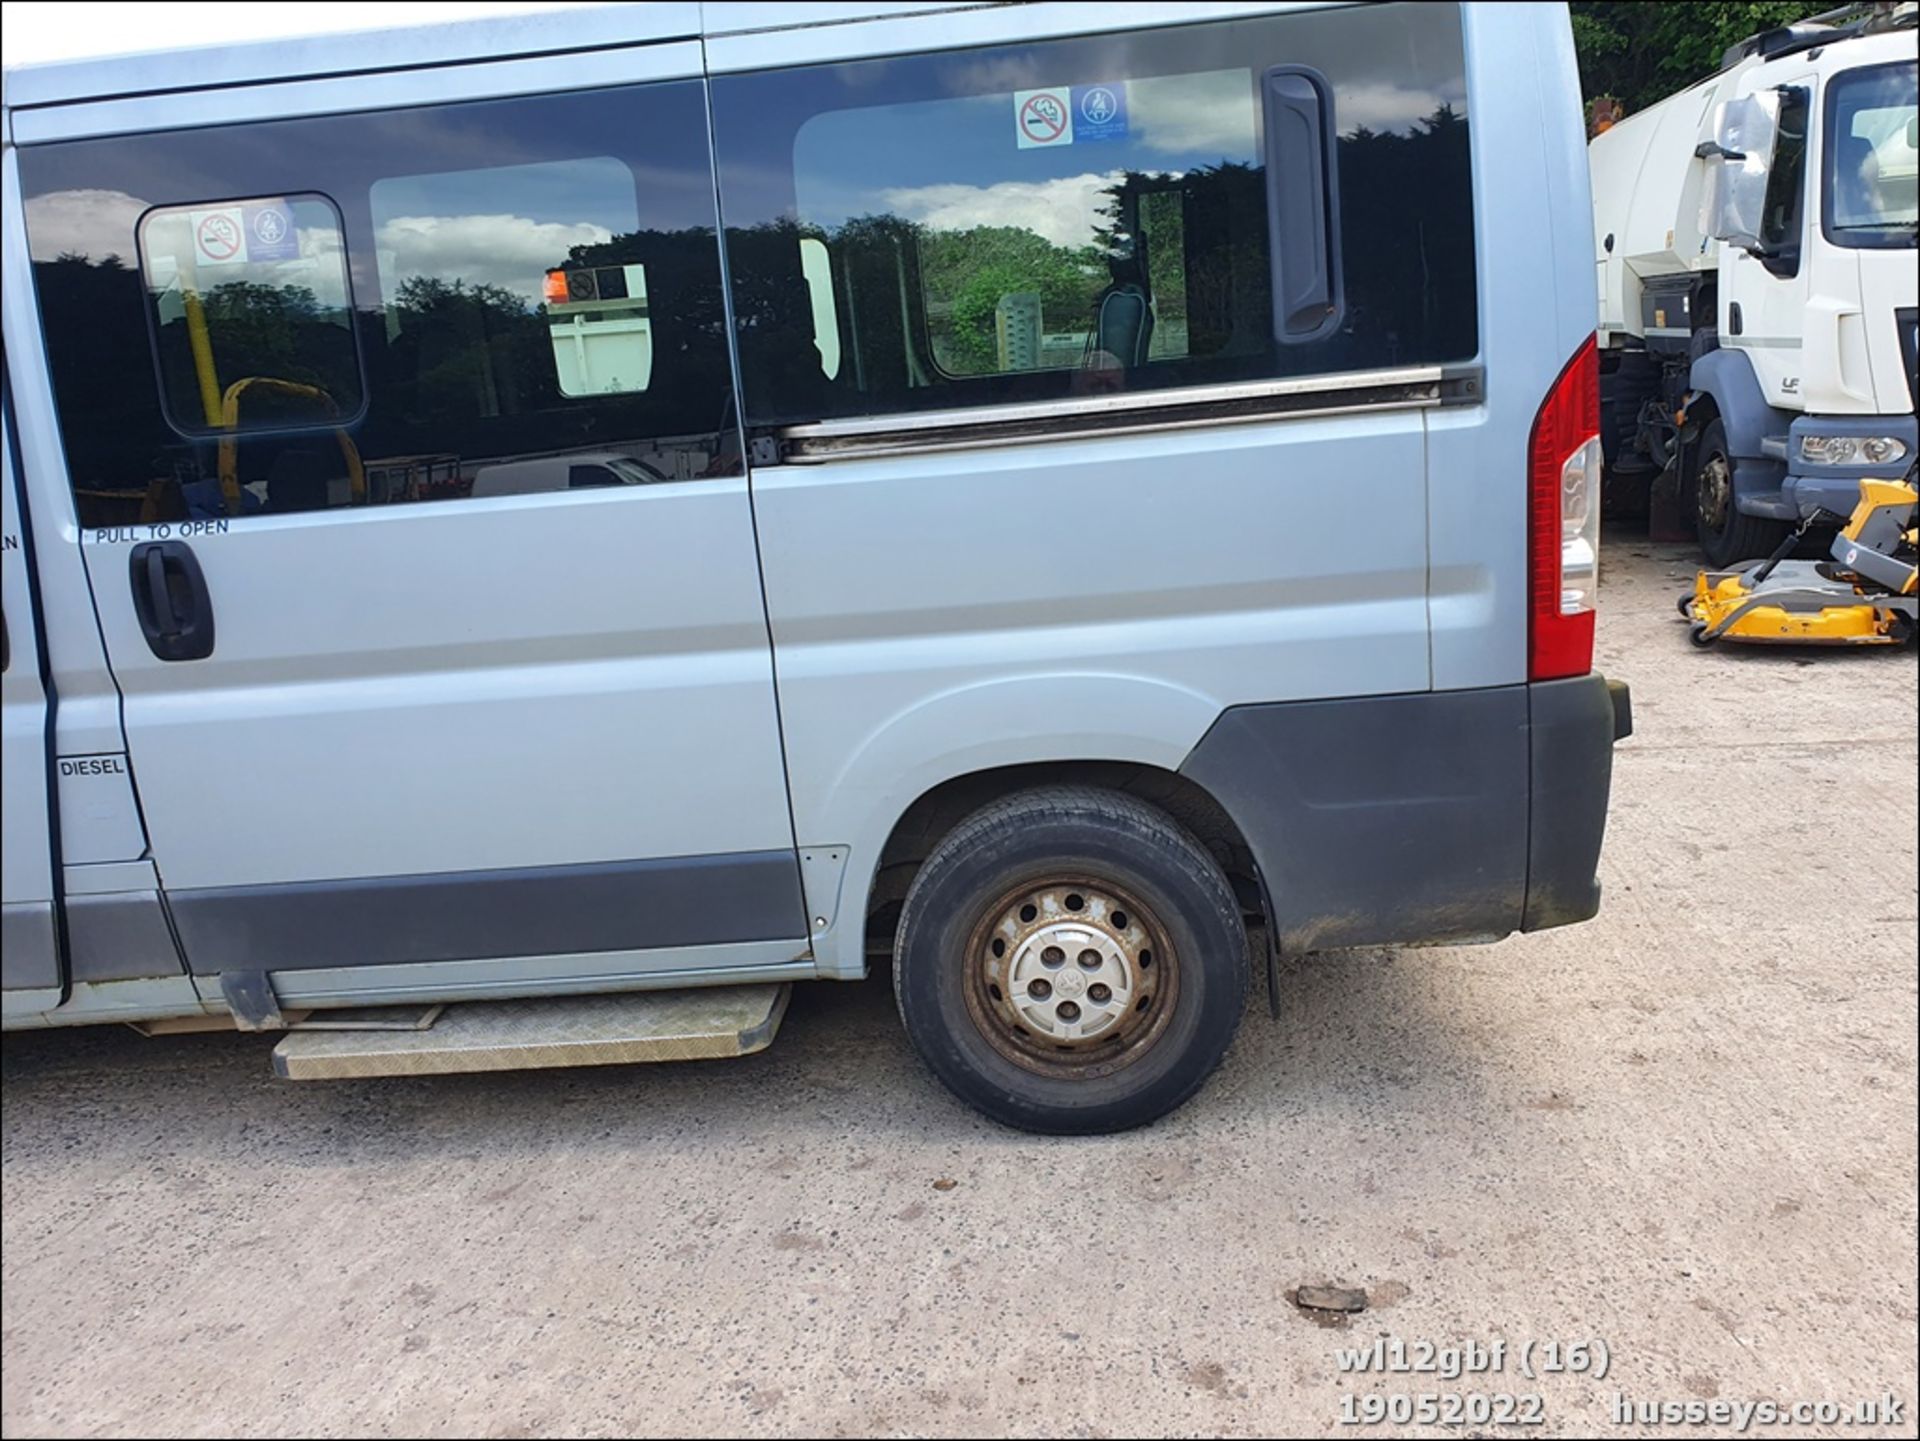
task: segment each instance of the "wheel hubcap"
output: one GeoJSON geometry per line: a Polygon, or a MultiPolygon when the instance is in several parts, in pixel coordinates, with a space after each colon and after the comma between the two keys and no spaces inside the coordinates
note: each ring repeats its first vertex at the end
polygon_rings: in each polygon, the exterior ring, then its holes
{"type": "Polygon", "coordinates": [[[1697,490],[1697,506],[1700,519],[1709,530],[1718,531],[1724,527],[1731,500],[1732,485],[1730,464],[1724,455],[1715,453],[1706,460],[1700,471],[1697,490]]]}
{"type": "Polygon", "coordinates": [[[1107,1073],[1134,1060],[1159,1036],[1171,1014],[1178,978],[1176,959],[1156,918],[1134,897],[1113,885],[1088,878],[1063,877],[1014,888],[989,907],[973,930],[967,949],[966,1000],[977,1027],[998,1052],[1026,1068],[1048,1074],[1088,1077],[1107,1073]]]}

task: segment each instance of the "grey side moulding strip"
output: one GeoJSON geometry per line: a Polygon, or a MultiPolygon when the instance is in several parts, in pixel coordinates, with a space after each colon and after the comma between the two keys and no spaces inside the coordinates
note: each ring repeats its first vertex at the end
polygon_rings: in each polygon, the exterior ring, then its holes
{"type": "Polygon", "coordinates": [[[794,854],[779,850],[564,866],[171,891],[167,899],[192,973],[203,975],[230,970],[293,970],[603,951],[619,951],[806,938],[806,917],[794,854]]]}

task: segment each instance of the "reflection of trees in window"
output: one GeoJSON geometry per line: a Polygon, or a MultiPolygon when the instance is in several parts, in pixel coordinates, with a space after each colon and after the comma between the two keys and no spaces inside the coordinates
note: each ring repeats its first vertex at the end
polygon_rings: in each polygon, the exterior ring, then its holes
{"type": "Polygon", "coordinates": [[[833,232],[803,226],[789,218],[728,230],[734,316],[741,338],[742,381],[748,395],[779,396],[783,407],[814,404],[827,384],[813,340],[814,321],[810,293],[802,270],[800,240],[805,236],[828,241],[835,267],[840,319],[849,340],[840,372],[860,390],[892,393],[910,383],[896,274],[903,246],[910,251],[913,226],[892,216],[851,221],[833,232]]]}
{"type": "Polygon", "coordinates": [[[1139,205],[1139,239],[1143,248],[1148,290],[1153,297],[1156,322],[1151,342],[1150,359],[1175,359],[1190,354],[1187,293],[1185,199],[1184,189],[1176,185],[1142,194],[1139,205]]]}
{"type": "Polygon", "coordinates": [[[1448,104],[1441,106],[1407,132],[1377,132],[1361,127],[1338,139],[1338,157],[1342,237],[1347,313],[1341,334],[1332,341],[1358,365],[1381,366],[1468,358],[1475,351],[1477,334],[1468,120],[1448,104]]]}
{"type": "Polygon", "coordinates": [[[941,369],[960,375],[991,373],[1000,369],[995,311],[1003,296],[1022,293],[1038,294],[1044,331],[1082,331],[1086,327],[1093,304],[1106,279],[1096,246],[1061,247],[1030,230],[1005,226],[978,226],[963,231],[920,228],[917,241],[930,340],[941,369]]]}
{"type": "MultiPolygon", "coordinates": [[[[645,394],[597,396],[592,403],[610,417],[633,416],[621,434],[697,437],[711,458],[734,441],[728,344],[717,238],[712,228],[696,227],[670,230],[643,229],[569,249],[568,266],[644,265],[653,366],[645,394]]],[[[562,403],[588,416],[592,427],[593,409],[571,400],[562,403]]],[[[737,467],[738,454],[730,451],[715,463],[737,467]]],[[[807,298],[802,284],[798,303],[804,308],[807,298]]],[[[558,376],[549,376],[557,394],[558,376]]],[[[547,371],[554,370],[549,349],[547,371]]],[[[540,322],[545,335],[544,306],[540,322]]]]}
{"type": "Polygon", "coordinates": [[[546,307],[500,285],[426,276],[409,276],[389,300],[391,330],[377,317],[362,329],[368,338],[391,334],[391,342],[368,356],[373,403],[365,447],[371,455],[433,449],[458,452],[470,460],[676,436],[703,453],[690,470],[699,474],[715,454],[714,431],[730,425],[724,393],[714,382],[728,373],[715,239],[710,229],[638,231],[575,247],[533,272],[536,279],[548,268],[644,264],[654,370],[645,391],[569,398],[561,393],[546,307]]]}
{"type": "Polygon", "coordinates": [[[417,425],[515,413],[559,400],[544,324],[523,298],[500,286],[414,275],[401,284],[390,307],[399,324],[392,349],[405,390],[397,399],[417,425]]]}
{"type": "Polygon", "coordinates": [[[1267,230],[1263,169],[1242,162],[1223,162],[1178,173],[1129,171],[1103,192],[1107,196],[1096,238],[1111,280],[1143,284],[1152,296],[1156,314],[1155,355],[1203,357],[1225,351],[1265,351],[1270,330],[1267,230]]]}
{"type": "MultiPolygon", "coordinates": [[[[936,229],[894,214],[862,215],[828,230],[786,219],[730,230],[728,242],[745,385],[767,418],[798,419],[939,402],[939,374],[985,379],[1003,374],[994,308],[1009,294],[1039,294],[1046,331],[1086,333],[1110,285],[1141,284],[1153,298],[1156,321],[1148,366],[1135,367],[1143,384],[1219,381],[1466,359],[1477,346],[1470,152],[1466,116],[1443,104],[1405,131],[1353,130],[1339,138],[1337,154],[1345,312],[1340,331],[1312,344],[1282,347],[1273,343],[1266,173],[1259,164],[1225,161],[1180,172],[1126,171],[1112,179],[1086,245],[1063,245],[1024,227],[996,225],[936,229]],[[831,262],[843,361],[836,382],[824,377],[813,341],[814,316],[800,258],[801,237],[825,241],[831,262]]],[[[1043,395],[1071,390],[1072,376],[1046,373],[1061,354],[1056,345],[1039,369],[981,394],[1043,395]]]]}
{"type": "MultiPolygon", "coordinates": [[[[310,288],[231,279],[211,287],[201,296],[219,392],[246,378],[266,376],[318,387],[332,399],[337,413],[348,414],[359,407],[361,391],[357,361],[344,309],[323,305],[310,288]]],[[[159,325],[161,366],[174,419],[188,429],[208,429],[185,315],[176,312],[159,325]]],[[[306,423],[324,418],[327,413],[310,399],[277,392],[250,392],[243,402],[242,427],[306,423]]]]}

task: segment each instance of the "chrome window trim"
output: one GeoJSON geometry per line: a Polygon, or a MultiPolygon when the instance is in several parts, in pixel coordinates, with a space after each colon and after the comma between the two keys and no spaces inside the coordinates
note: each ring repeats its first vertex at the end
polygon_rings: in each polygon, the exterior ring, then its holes
{"type": "Polygon", "coordinates": [[[1048,401],[845,418],[773,428],[778,460],[769,455],[758,464],[804,464],[941,450],[1011,445],[1050,439],[1070,439],[1384,410],[1424,409],[1478,402],[1482,391],[1479,366],[1430,366],[1262,380],[1048,401]]]}

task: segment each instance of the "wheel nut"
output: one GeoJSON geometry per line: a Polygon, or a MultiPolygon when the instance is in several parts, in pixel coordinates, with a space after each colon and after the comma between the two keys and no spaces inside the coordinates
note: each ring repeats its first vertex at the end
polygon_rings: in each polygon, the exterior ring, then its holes
{"type": "Polygon", "coordinates": [[[1089,987],[1088,998],[1095,1003],[1104,1004],[1111,1000],[1112,993],[1110,988],[1105,983],[1096,983],[1089,987]]]}
{"type": "Polygon", "coordinates": [[[1055,1010],[1059,1019],[1064,1022],[1070,1022],[1077,1021],[1081,1014],[1079,1006],[1075,1003],[1070,1001],[1062,1001],[1055,1010]]]}
{"type": "Polygon", "coordinates": [[[1051,993],[1052,987],[1045,979],[1034,979],[1028,987],[1028,993],[1034,1000],[1045,1000],[1051,993]]]}
{"type": "Polygon", "coordinates": [[[1043,964],[1056,967],[1063,964],[1066,958],[1064,952],[1060,947],[1049,945],[1042,950],[1041,959],[1043,964]]]}
{"type": "Polygon", "coordinates": [[[1078,962],[1081,967],[1088,970],[1097,970],[1101,963],[1101,958],[1098,952],[1092,949],[1086,949],[1079,953],[1078,962]]]}

